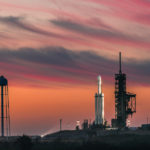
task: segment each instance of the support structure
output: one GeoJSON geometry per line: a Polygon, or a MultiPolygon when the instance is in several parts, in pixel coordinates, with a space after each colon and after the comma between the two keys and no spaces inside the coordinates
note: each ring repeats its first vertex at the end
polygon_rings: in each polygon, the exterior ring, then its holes
{"type": "Polygon", "coordinates": [[[3,89],[3,85],[1,85],[1,130],[2,138],[4,135],[4,96],[3,89]]]}
{"type": "Polygon", "coordinates": [[[126,121],[129,115],[131,115],[136,112],[136,94],[133,94],[126,91],[126,74],[122,73],[121,62],[121,53],[119,53],[119,73],[117,74],[115,74],[115,119],[112,119],[112,126],[115,127],[122,128],[126,127],[126,121]]]}
{"type": "Polygon", "coordinates": [[[10,117],[9,108],[9,104],[8,89],[8,83],[7,79],[2,76],[0,76],[0,80],[1,94],[1,136],[3,137],[5,136],[5,131],[6,133],[6,135],[9,136],[10,136],[10,117]]]}

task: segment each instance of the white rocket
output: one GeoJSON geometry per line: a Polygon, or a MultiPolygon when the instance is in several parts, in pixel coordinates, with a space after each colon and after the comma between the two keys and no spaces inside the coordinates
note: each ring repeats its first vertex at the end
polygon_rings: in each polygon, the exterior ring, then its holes
{"type": "Polygon", "coordinates": [[[98,93],[95,94],[95,124],[98,125],[103,125],[104,123],[104,94],[102,92],[102,87],[101,76],[98,76],[98,93]]]}

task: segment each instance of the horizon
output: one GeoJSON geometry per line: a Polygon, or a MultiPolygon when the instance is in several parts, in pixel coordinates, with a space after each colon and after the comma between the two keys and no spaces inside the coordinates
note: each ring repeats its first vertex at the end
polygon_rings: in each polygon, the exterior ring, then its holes
{"type": "Polygon", "coordinates": [[[77,119],[82,123],[85,118],[94,121],[95,117],[94,104],[94,96],[97,91],[97,76],[101,74],[102,80],[102,85],[104,96],[105,118],[110,125],[111,118],[115,118],[115,98],[114,94],[115,88],[115,82],[114,75],[119,72],[119,59],[118,54],[122,51],[122,72],[127,75],[127,91],[137,94],[137,111],[131,119],[131,126],[139,126],[146,123],[150,113],[149,109],[150,105],[149,99],[150,95],[150,38],[149,40],[150,24],[150,0],[144,0],[121,1],[117,0],[75,0],[77,1],[69,0],[39,0],[33,1],[5,0],[5,2],[0,0],[0,8],[1,12],[0,17],[0,75],[4,75],[8,82],[10,105],[11,131],[11,135],[20,135],[24,134],[31,135],[42,135],[49,132],[59,131],[59,119],[62,118],[62,129],[75,129],[77,119]]]}

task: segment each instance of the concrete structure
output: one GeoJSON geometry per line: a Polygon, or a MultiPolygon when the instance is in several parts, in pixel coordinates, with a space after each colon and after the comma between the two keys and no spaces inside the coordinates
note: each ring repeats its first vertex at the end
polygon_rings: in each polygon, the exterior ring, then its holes
{"type": "Polygon", "coordinates": [[[98,76],[98,93],[95,94],[95,124],[98,125],[103,125],[104,123],[104,94],[102,92],[102,85],[101,76],[98,76]]]}

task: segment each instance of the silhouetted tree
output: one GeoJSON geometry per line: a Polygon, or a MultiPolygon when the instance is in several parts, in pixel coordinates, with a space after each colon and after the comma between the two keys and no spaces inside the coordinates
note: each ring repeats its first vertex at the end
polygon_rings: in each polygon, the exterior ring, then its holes
{"type": "Polygon", "coordinates": [[[22,150],[30,150],[32,148],[33,144],[31,138],[25,135],[23,135],[23,136],[18,138],[17,141],[17,143],[21,149],[22,150]]]}

